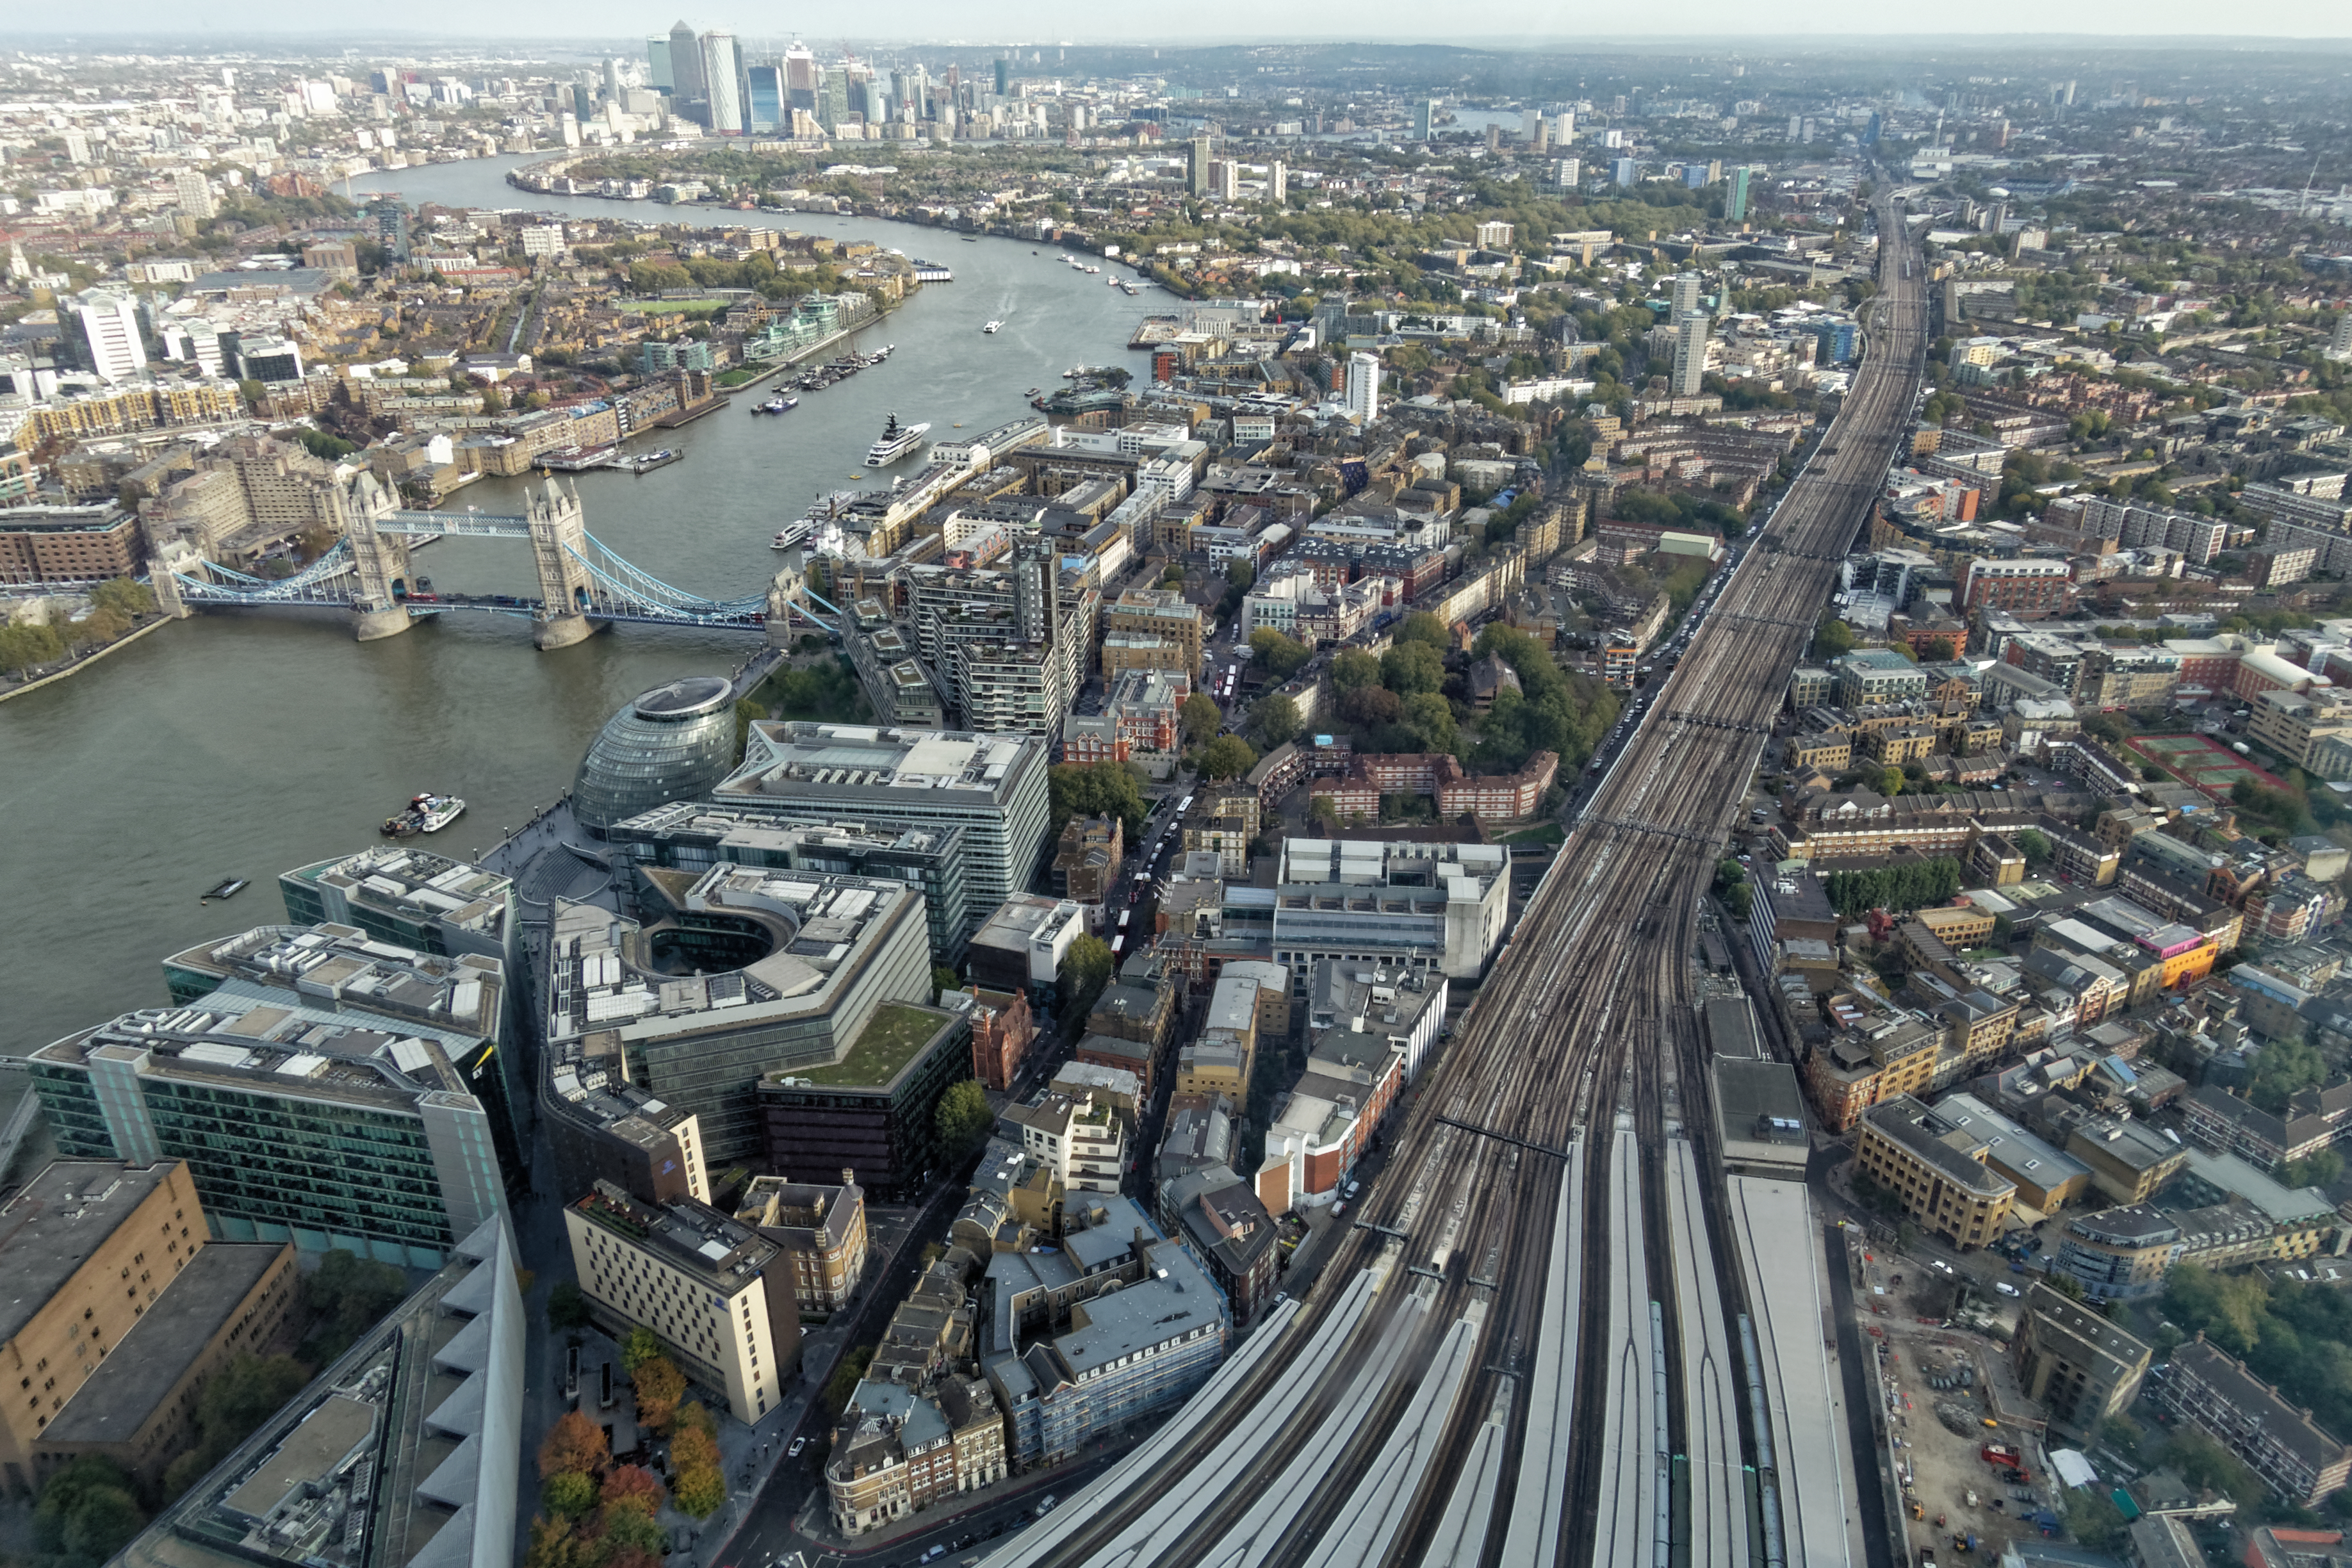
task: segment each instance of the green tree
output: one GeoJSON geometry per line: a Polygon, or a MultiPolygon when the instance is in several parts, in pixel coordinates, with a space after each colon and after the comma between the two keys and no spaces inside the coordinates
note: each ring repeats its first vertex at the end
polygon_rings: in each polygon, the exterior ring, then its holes
{"type": "Polygon", "coordinates": [[[1446,624],[1427,612],[1414,612],[1408,615],[1395,636],[1396,644],[1423,644],[1442,654],[1453,646],[1446,624]]]}
{"type": "Polygon", "coordinates": [[[934,965],[931,973],[931,985],[934,993],[958,989],[961,984],[953,969],[945,965],[934,965]]]}
{"type": "MultiPolygon", "coordinates": [[[[634,1507],[614,1507],[607,1501],[601,1507],[593,1522],[597,1561],[594,1568],[658,1568],[667,1533],[655,1516],[634,1507]]],[[[657,1500],[660,1495],[658,1481],[655,1481],[657,1500]]]]}
{"type": "Polygon", "coordinates": [[[849,1403],[857,1384],[870,1366],[878,1347],[873,1343],[855,1347],[844,1354],[830,1375],[821,1396],[824,1407],[830,1418],[837,1420],[849,1403]]]}
{"type": "Polygon", "coordinates": [[[524,1568],[581,1568],[583,1555],[579,1540],[570,1520],[560,1517],[552,1520],[535,1516],[530,1524],[530,1537],[524,1562],[524,1568]]]}
{"type": "Polygon", "coordinates": [[[1180,719],[1184,740],[1188,744],[1199,745],[1214,736],[1223,722],[1223,714],[1217,702],[1204,692],[1194,691],[1186,698],[1180,710],[1180,719]]]}
{"type": "Polygon", "coordinates": [[[1211,742],[1201,752],[1200,767],[1202,777],[1213,781],[1243,777],[1256,764],[1257,757],[1253,749],[1238,736],[1225,734],[1211,742]]]}
{"type": "Polygon", "coordinates": [[[1311,650],[1297,641],[1275,629],[1263,627],[1252,632],[1248,639],[1255,661],[1277,680],[1286,679],[1305,665],[1311,657],[1311,650]]]}
{"type": "Polygon", "coordinates": [[[1811,657],[1818,661],[1832,659],[1852,651],[1854,643],[1852,628],[1832,615],[1825,615],[1818,625],[1811,649],[1811,657]]]}
{"type": "Polygon", "coordinates": [[[1249,718],[1251,733],[1261,749],[1269,752],[1297,737],[1302,724],[1297,703],[1291,698],[1277,692],[1262,697],[1251,709],[1249,718]]]}
{"type": "Polygon", "coordinates": [[[311,1330],[303,1345],[303,1358],[317,1366],[331,1362],[408,1294],[405,1274],[394,1265],[362,1258],[345,1248],[331,1249],[304,1283],[304,1296],[314,1315],[311,1330]]]}
{"type": "Polygon", "coordinates": [[[541,1502],[548,1513],[562,1519],[577,1519],[586,1514],[595,1503],[596,1485],[587,1474],[574,1472],[560,1472],[544,1476],[541,1482],[541,1502]]]}
{"type": "Polygon", "coordinates": [[[146,1521],[128,1479],[108,1459],[89,1455],[76,1458],[54,1474],[43,1488],[33,1514],[33,1543],[37,1550],[82,1563],[102,1563],[135,1537],[146,1521]]]}
{"type": "Polygon", "coordinates": [[[2012,838],[2030,866],[2038,867],[2047,865],[2053,858],[2053,850],[2049,839],[2037,829],[2026,828],[2013,834],[2012,838]]]}
{"type": "Polygon", "coordinates": [[[680,1510],[697,1519],[708,1518],[724,1505],[728,1494],[723,1474],[718,1465],[712,1464],[677,1468],[672,1498],[680,1510]]]}
{"type": "Polygon", "coordinates": [[[1066,1003],[1066,1014],[1082,1017],[1088,1011],[1113,973],[1114,958],[1108,944],[1097,936],[1082,935],[1075,939],[1062,960],[1058,972],[1059,987],[1066,1003]]]}
{"type": "Polygon", "coordinates": [[[1423,641],[1399,642],[1381,656],[1381,680],[1384,687],[1402,696],[1437,691],[1444,682],[1444,660],[1436,649],[1423,641]]]}
{"type": "Polygon", "coordinates": [[[2116,1504],[2095,1486],[2068,1489],[2065,1502],[2067,1529],[2078,1543],[2095,1551],[2103,1551],[2121,1541],[2128,1527],[2116,1504]]]}
{"type": "Polygon", "coordinates": [[[586,1298],[573,1280],[558,1280],[551,1286],[547,1309],[547,1319],[551,1331],[572,1332],[586,1329],[593,1320],[586,1298]]]}
{"type": "Polygon", "coordinates": [[[0,626],[0,669],[17,676],[63,659],[68,650],[64,640],[54,628],[45,625],[0,626]]]}
{"type": "Polygon", "coordinates": [[[156,609],[156,602],[152,592],[147,585],[129,577],[120,577],[99,584],[89,594],[93,605],[132,618],[153,614],[156,609]]]}
{"type": "Polygon", "coordinates": [[[1255,568],[1248,563],[1238,558],[1229,562],[1226,573],[1227,586],[1220,600],[1217,612],[1220,618],[1230,619],[1238,609],[1255,580],[1255,568]]]}
{"type": "Polygon", "coordinates": [[[2248,1097],[2260,1108],[2275,1115],[2285,1110],[2292,1097],[2300,1090],[2316,1086],[2325,1079],[2326,1064],[2318,1050],[2299,1037],[2274,1037],[2257,1057],[2248,1097]]]}
{"type": "Polygon", "coordinates": [[[977,1152],[986,1142],[995,1123],[995,1115],[989,1104],[983,1086],[975,1079],[967,1079],[950,1085],[942,1093],[934,1111],[940,1142],[951,1164],[977,1152]]]}
{"type": "Polygon", "coordinates": [[[2301,1160],[2282,1163],[2278,1169],[2279,1179],[2289,1187],[2315,1186],[2328,1187],[2341,1175],[2344,1168],[2343,1157],[2333,1149],[2324,1148],[2301,1160]]]}
{"type": "Polygon", "coordinates": [[[625,1373],[632,1374],[645,1362],[665,1354],[660,1341],[649,1328],[639,1325],[633,1328],[622,1343],[622,1363],[625,1373]]]}
{"type": "Polygon", "coordinates": [[[2231,1353],[2243,1357],[2252,1352],[2262,1339],[2267,1310],[2267,1290],[2258,1276],[2223,1276],[2197,1264],[2178,1264],[2166,1277],[2165,1314],[2188,1331],[2202,1331],[2208,1338],[2231,1353]]]}
{"type": "Polygon", "coordinates": [[[1361,649],[1347,648],[1336,655],[1329,668],[1333,689],[1342,693],[1378,686],[1381,680],[1381,663],[1377,657],[1361,649]]]}
{"type": "Polygon", "coordinates": [[[727,1494],[714,1426],[708,1411],[693,1402],[680,1407],[669,1453],[675,1479],[672,1498],[681,1510],[696,1518],[707,1518],[725,1502],[727,1494]]]}
{"type": "Polygon", "coordinates": [[[2237,1500],[2242,1511],[2252,1516],[2262,1509],[2266,1500],[2263,1487],[2249,1469],[2217,1441],[2200,1430],[2185,1424],[2175,1429],[2164,1450],[2164,1462],[2193,1488],[2208,1489],[2237,1500]]]}
{"type": "Polygon", "coordinates": [[[1147,811],[1139,785],[1127,767],[1116,763],[1056,764],[1049,770],[1049,836],[1057,836],[1073,816],[1112,816],[1121,818],[1127,841],[1133,844],[1142,832],[1147,811]]]}
{"type": "Polygon", "coordinates": [[[197,1400],[194,1443],[166,1468],[163,1491],[167,1498],[176,1497],[215,1466],[298,1393],[309,1380],[303,1365],[289,1355],[257,1356],[240,1352],[205,1383],[197,1400]]]}
{"type": "Polygon", "coordinates": [[[1409,731],[1417,751],[1451,753],[1459,742],[1453,710],[1444,698],[1433,692],[1421,692],[1404,699],[1402,724],[1409,731]]]}

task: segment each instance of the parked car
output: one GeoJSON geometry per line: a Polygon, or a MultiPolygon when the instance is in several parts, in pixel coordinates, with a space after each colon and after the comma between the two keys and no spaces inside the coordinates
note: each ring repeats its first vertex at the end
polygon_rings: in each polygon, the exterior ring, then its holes
{"type": "Polygon", "coordinates": [[[2020,1297],[2021,1293],[2017,1288],[2005,1281],[1994,1281],[1994,1289],[2005,1297],[2015,1298],[2020,1297]]]}

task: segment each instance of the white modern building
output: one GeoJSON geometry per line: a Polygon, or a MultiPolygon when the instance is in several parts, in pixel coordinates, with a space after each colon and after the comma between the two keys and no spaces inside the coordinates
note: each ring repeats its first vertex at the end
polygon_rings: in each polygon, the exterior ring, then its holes
{"type": "Polygon", "coordinates": [[[81,296],[71,310],[87,351],[91,370],[110,383],[131,379],[146,367],[148,361],[133,300],[126,295],[94,289],[81,296]]]}
{"type": "Polygon", "coordinates": [[[1042,736],[771,721],[751,724],[742,765],[714,790],[712,798],[727,805],[832,822],[874,822],[959,826],[964,829],[966,903],[973,929],[1008,899],[1026,891],[1047,845],[1049,739],[1042,736]]]}
{"type": "Polygon", "coordinates": [[[1349,417],[1360,426],[1369,426],[1377,419],[1380,406],[1381,363],[1376,355],[1360,352],[1350,354],[1346,372],[1345,405],[1349,417]]]}

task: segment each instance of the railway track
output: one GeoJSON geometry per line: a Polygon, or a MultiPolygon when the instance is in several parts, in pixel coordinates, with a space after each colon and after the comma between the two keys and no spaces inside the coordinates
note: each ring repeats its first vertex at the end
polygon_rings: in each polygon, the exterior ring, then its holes
{"type": "Polygon", "coordinates": [[[1309,1301],[1279,1309],[1221,1376],[1133,1458],[990,1558],[992,1567],[1332,1568],[1381,1563],[1449,1568],[1747,1562],[1761,1512],[1741,1472],[1755,1438],[1739,1412],[1740,1273],[1719,1261],[1731,1230],[1709,1142],[1690,979],[1695,917],[1786,680],[1915,404],[1924,348],[1924,280],[1893,209],[1881,207],[1881,296],[1870,312],[1868,358],[1821,446],[1731,578],[1561,848],[1398,1137],[1388,1172],[1328,1261],[1309,1301]]]}

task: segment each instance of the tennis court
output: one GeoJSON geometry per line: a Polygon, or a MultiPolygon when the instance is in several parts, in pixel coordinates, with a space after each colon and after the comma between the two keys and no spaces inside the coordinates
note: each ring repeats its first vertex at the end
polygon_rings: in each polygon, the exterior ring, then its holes
{"type": "Polygon", "coordinates": [[[2284,783],[2274,775],[2207,737],[2200,734],[2141,735],[2126,742],[2128,747],[2174,777],[2218,798],[2227,794],[2241,779],[2270,787],[2284,788],[2284,783]]]}

